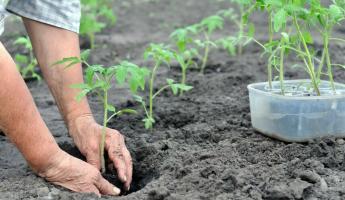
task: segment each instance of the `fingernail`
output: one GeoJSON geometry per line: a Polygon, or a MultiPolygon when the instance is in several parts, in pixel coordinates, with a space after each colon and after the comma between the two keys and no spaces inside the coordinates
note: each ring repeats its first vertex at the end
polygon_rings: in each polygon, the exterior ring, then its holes
{"type": "Polygon", "coordinates": [[[128,186],[127,191],[130,191],[130,186],[128,186]]]}
{"type": "Polygon", "coordinates": [[[126,182],[127,181],[127,177],[125,176],[123,176],[123,181],[126,182]]]}
{"type": "Polygon", "coordinates": [[[118,188],[114,187],[113,190],[115,194],[115,195],[119,195],[121,192],[118,188]]]}

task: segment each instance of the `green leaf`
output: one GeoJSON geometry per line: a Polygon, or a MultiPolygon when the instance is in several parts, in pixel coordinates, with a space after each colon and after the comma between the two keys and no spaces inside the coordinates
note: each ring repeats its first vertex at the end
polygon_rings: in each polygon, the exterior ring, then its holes
{"type": "Polygon", "coordinates": [[[248,30],[248,34],[246,34],[250,37],[254,37],[255,33],[255,27],[254,23],[250,23],[249,26],[248,30]]]}
{"type": "Polygon", "coordinates": [[[23,64],[27,64],[29,61],[28,57],[24,55],[20,54],[16,54],[15,57],[15,61],[23,64]]]}
{"type": "Polygon", "coordinates": [[[205,27],[206,27],[208,34],[211,34],[214,30],[218,29],[222,29],[223,28],[224,20],[223,18],[217,15],[213,15],[215,16],[211,16],[206,18],[201,21],[201,25],[205,27]]]}
{"type": "Polygon", "coordinates": [[[273,21],[274,26],[274,30],[277,32],[279,32],[279,30],[285,26],[286,22],[287,13],[284,9],[280,9],[274,16],[273,21]]]}
{"type": "Polygon", "coordinates": [[[154,123],[155,123],[155,120],[152,118],[145,118],[146,119],[143,119],[144,124],[145,122],[145,128],[148,129],[152,128],[154,123]]]}
{"type": "Polygon", "coordinates": [[[26,37],[20,37],[15,40],[14,44],[17,45],[23,45],[26,49],[31,50],[32,50],[32,45],[30,40],[28,36],[26,37]]]}
{"type": "Polygon", "coordinates": [[[289,43],[290,39],[288,34],[286,32],[282,32],[281,35],[282,35],[282,39],[285,43],[289,43]]]}
{"type": "Polygon", "coordinates": [[[108,104],[107,106],[107,110],[114,113],[116,112],[116,108],[112,105],[108,104]]]}
{"type": "Polygon", "coordinates": [[[95,72],[91,69],[93,68],[87,68],[85,72],[86,74],[86,80],[85,80],[88,85],[92,85],[93,83],[93,79],[95,72]]]}
{"type": "Polygon", "coordinates": [[[76,100],[79,102],[91,91],[89,89],[85,89],[83,90],[76,96],[76,100]]]}
{"type": "Polygon", "coordinates": [[[84,50],[80,55],[81,60],[83,61],[87,61],[89,57],[90,53],[90,49],[86,49],[88,50],[84,50]]]}
{"type": "Polygon", "coordinates": [[[123,109],[119,111],[118,115],[127,114],[137,114],[137,111],[132,109],[123,109]]]}
{"type": "Polygon", "coordinates": [[[306,43],[311,44],[313,44],[314,43],[313,38],[310,32],[303,32],[303,37],[306,42],[306,43]]]}
{"type": "Polygon", "coordinates": [[[172,91],[174,95],[177,95],[178,91],[178,89],[174,83],[175,81],[172,79],[168,79],[166,80],[172,91]]]}
{"type": "Polygon", "coordinates": [[[127,74],[127,70],[125,66],[121,65],[117,67],[116,70],[116,79],[119,84],[123,84],[125,82],[127,74]]]}
{"type": "Polygon", "coordinates": [[[113,26],[116,22],[116,16],[114,14],[113,10],[110,8],[106,6],[103,6],[100,8],[99,15],[103,16],[110,21],[113,26]]]}
{"type": "Polygon", "coordinates": [[[138,95],[133,95],[133,99],[138,102],[141,103],[143,103],[144,102],[142,97],[138,95]]]}
{"type": "Polygon", "coordinates": [[[190,86],[183,84],[174,84],[178,89],[184,91],[188,91],[192,89],[194,88],[191,86],[190,86]]]}

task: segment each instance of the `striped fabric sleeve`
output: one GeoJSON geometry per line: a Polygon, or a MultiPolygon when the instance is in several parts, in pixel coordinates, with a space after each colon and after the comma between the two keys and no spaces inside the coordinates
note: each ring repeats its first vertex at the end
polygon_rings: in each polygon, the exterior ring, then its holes
{"type": "Polygon", "coordinates": [[[47,24],[68,30],[79,33],[80,19],[81,14],[80,5],[80,0],[9,0],[6,9],[10,12],[17,15],[47,24]]]}

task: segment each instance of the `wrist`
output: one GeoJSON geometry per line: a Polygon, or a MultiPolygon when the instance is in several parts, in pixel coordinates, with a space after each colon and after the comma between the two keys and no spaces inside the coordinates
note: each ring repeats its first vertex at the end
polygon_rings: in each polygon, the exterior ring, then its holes
{"type": "Polygon", "coordinates": [[[54,144],[44,144],[46,145],[40,147],[40,152],[36,153],[38,152],[35,150],[34,154],[35,155],[30,158],[27,159],[28,161],[29,166],[31,167],[33,171],[39,175],[54,164],[52,163],[56,163],[56,160],[58,160],[63,152],[56,143],[54,144]]]}
{"type": "Polygon", "coordinates": [[[51,172],[52,169],[60,168],[58,166],[65,160],[67,153],[60,149],[58,151],[54,152],[54,154],[50,156],[50,159],[45,163],[46,164],[39,167],[41,168],[37,169],[33,169],[37,174],[39,176],[43,178],[46,178],[52,175],[51,172]]]}
{"type": "Polygon", "coordinates": [[[77,115],[72,118],[69,119],[67,123],[67,126],[70,136],[74,137],[75,135],[79,133],[86,127],[83,126],[89,125],[96,122],[92,114],[90,113],[86,113],[78,115],[77,115]]]}

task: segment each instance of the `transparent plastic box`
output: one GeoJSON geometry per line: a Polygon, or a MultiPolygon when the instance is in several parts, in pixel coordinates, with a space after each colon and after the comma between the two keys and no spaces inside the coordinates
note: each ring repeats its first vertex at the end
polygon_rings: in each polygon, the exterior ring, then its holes
{"type": "Polygon", "coordinates": [[[288,142],[302,142],[317,138],[330,136],[339,137],[345,137],[345,84],[335,83],[336,93],[331,90],[329,81],[322,81],[320,84],[320,90],[321,96],[316,96],[311,93],[310,80],[291,80],[289,81],[284,81],[285,89],[285,96],[281,95],[280,85],[277,80],[272,83],[272,89],[268,89],[268,82],[252,84],[248,85],[250,104],[252,126],[258,131],[268,136],[288,142]]]}

